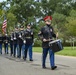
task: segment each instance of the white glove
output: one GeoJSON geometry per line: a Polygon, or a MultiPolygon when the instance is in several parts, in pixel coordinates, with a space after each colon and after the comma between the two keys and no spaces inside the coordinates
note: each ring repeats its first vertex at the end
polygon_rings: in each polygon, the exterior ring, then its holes
{"type": "Polygon", "coordinates": [[[32,46],[34,46],[34,43],[32,43],[32,46]]]}
{"type": "Polygon", "coordinates": [[[43,42],[46,42],[48,40],[44,39],[43,38],[43,42]]]}
{"type": "Polygon", "coordinates": [[[23,41],[25,45],[26,41],[26,40],[23,41]]]}

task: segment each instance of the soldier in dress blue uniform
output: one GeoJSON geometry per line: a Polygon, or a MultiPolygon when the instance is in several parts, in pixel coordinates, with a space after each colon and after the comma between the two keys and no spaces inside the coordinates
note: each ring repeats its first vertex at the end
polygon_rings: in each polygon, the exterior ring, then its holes
{"type": "Polygon", "coordinates": [[[3,37],[0,31],[0,54],[2,54],[2,49],[3,37]]]}
{"type": "Polygon", "coordinates": [[[24,53],[24,46],[25,48],[24,39],[24,26],[21,25],[20,28],[20,30],[18,34],[18,41],[19,49],[19,53],[18,58],[21,58],[21,53],[23,57],[24,53]]]}
{"type": "Polygon", "coordinates": [[[32,28],[31,30],[31,26],[32,25],[28,24],[26,30],[24,31],[25,35],[25,41],[26,39],[25,47],[24,56],[24,60],[26,60],[27,56],[27,52],[29,52],[29,61],[33,61],[33,57],[31,56],[33,56],[32,47],[34,36],[32,28]]]}
{"type": "Polygon", "coordinates": [[[53,27],[51,25],[52,17],[50,16],[46,16],[44,19],[46,25],[45,26],[41,28],[40,33],[39,31],[38,35],[42,41],[42,46],[43,50],[42,57],[42,68],[46,69],[44,68],[46,68],[45,61],[46,63],[46,58],[49,51],[50,61],[50,65],[52,70],[53,70],[57,68],[57,66],[55,66],[54,57],[54,52],[50,49],[49,45],[49,41],[52,41],[52,37],[56,38],[56,36],[54,32],[53,27]]]}
{"type": "Polygon", "coordinates": [[[13,30],[10,34],[9,41],[10,39],[10,53],[11,57],[13,55],[14,43],[13,45],[14,41],[13,38],[14,40],[13,34],[13,30]]]}
{"type": "Polygon", "coordinates": [[[14,47],[13,52],[13,56],[16,57],[16,53],[18,57],[18,51],[19,53],[18,49],[19,51],[18,44],[18,34],[19,30],[18,27],[15,27],[15,30],[13,34],[13,41],[14,47]]]}
{"type": "Polygon", "coordinates": [[[3,39],[4,46],[5,52],[5,54],[8,54],[8,49],[9,37],[7,33],[3,36],[3,39]]]}

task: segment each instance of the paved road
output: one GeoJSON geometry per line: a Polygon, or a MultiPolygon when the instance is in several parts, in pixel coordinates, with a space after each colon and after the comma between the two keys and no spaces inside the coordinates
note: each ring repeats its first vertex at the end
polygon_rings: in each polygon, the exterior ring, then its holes
{"type": "Polygon", "coordinates": [[[34,53],[34,60],[35,61],[31,62],[27,59],[27,61],[23,61],[23,59],[14,58],[9,56],[10,55],[3,55],[5,54],[1,55],[0,56],[0,75],[76,75],[76,57],[72,57],[62,56],[57,55],[55,56],[56,58],[55,57],[56,61],[55,61],[58,68],[55,70],[51,70],[50,68],[49,59],[49,55],[47,58],[47,62],[46,63],[47,69],[42,69],[41,64],[41,53],[34,53]]]}

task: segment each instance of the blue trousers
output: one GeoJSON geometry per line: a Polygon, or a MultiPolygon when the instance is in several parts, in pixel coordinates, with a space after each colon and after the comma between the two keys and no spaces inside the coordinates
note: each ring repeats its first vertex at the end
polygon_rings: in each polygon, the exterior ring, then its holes
{"type": "Polygon", "coordinates": [[[22,57],[25,57],[25,44],[23,44],[22,47],[22,57]]]}
{"type": "Polygon", "coordinates": [[[46,62],[46,58],[49,51],[49,53],[50,65],[51,67],[55,66],[54,61],[54,52],[49,48],[43,48],[42,61],[42,67],[46,67],[45,62],[46,62]]]}
{"type": "Polygon", "coordinates": [[[5,45],[4,43],[5,54],[8,54],[8,43],[6,43],[5,45]]]}
{"type": "Polygon", "coordinates": [[[13,48],[14,48],[12,43],[10,43],[10,50],[11,56],[13,53],[13,48]]]}
{"type": "Polygon", "coordinates": [[[19,44],[19,51],[18,49],[19,53],[18,51],[18,57],[21,58],[21,54],[22,54],[23,57],[24,55],[25,45],[23,44],[19,44]],[[22,52],[23,53],[21,53],[21,52],[22,52]]]}
{"type": "Polygon", "coordinates": [[[32,52],[32,43],[31,45],[27,45],[26,43],[25,48],[24,55],[26,59],[27,55],[26,55],[29,50],[29,61],[31,59],[32,60],[33,53],[32,52]]]}
{"type": "Polygon", "coordinates": [[[13,54],[15,58],[16,55],[16,53],[18,57],[18,51],[19,53],[18,48],[18,44],[14,44],[13,54]]]}
{"type": "Polygon", "coordinates": [[[0,54],[2,54],[2,44],[0,44],[0,54]]]}

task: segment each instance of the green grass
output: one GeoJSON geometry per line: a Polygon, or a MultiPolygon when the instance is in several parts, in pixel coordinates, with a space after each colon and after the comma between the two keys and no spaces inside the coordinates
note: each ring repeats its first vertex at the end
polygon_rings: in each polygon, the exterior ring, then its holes
{"type": "Polygon", "coordinates": [[[40,52],[42,52],[42,48],[40,47],[33,47],[33,51],[36,52],[42,53],[40,52]]]}
{"type": "Polygon", "coordinates": [[[61,51],[56,53],[56,54],[69,56],[76,56],[76,46],[74,49],[70,47],[63,47],[65,48],[61,51]]]}
{"type": "MultiPolygon", "coordinates": [[[[64,47],[64,49],[58,52],[56,52],[56,54],[61,55],[72,56],[76,56],[76,46],[74,49],[71,47],[64,47]]],[[[42,52],[42,48],[40,47],[33,47],[33,51],[36,52],[42,53],[40,52],[42,52]]]]}

